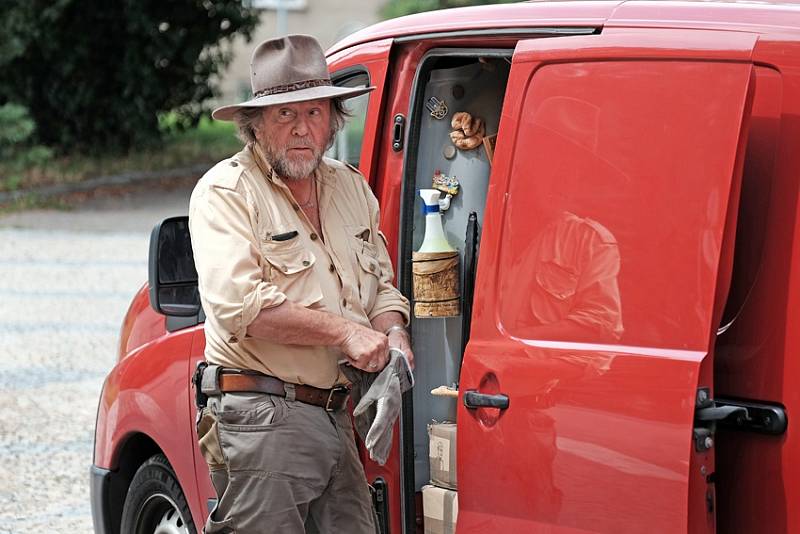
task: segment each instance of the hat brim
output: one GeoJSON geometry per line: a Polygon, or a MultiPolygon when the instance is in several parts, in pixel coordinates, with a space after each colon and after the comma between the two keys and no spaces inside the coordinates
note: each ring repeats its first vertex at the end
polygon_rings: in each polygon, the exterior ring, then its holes
{"type": "Polygon", "coordinates": [[[320,86],[299,90],[262,96],[234,105],[225,106],[215,109],[212,113],[213,119],[224,121],[232,121],[236,112],[244,108],[254,108],[275,105],[301,102],[320,99],[339,98],[352,98],[369,92],[375,89],[375,86],[353,88],[332,86],[320,86]]]}

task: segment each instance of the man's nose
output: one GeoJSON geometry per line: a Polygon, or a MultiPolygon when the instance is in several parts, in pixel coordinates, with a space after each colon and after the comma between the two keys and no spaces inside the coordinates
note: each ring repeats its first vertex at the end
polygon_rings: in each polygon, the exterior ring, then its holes
{"type": "Polygon", "coordinates": [[[295,121],[295,123],[292,131],[295,136],[301,137],[305,136],[308,132],[308,125],[306,119],[303,117],[298,117],[295,121]]]}

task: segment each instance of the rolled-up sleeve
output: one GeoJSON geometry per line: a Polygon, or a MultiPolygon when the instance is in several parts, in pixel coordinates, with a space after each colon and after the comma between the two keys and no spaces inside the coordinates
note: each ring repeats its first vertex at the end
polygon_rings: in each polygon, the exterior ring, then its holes
{"type": "Polygon", "coordinates": [[[376,246],[378,263],[380,267],[379,282],[375,303],[371,310],[366,310],[370,321],[381,314],[390,311],[395,311],[402,314],[406,327],[409,323],[410,306],[408,299],[393,285],[394,273],[388,251],[383,236],[379,231],[380,213],[378,201],[364,180],[364,191],[370,211],[371,241],[376,246]]]}
{"type": "Polygon", "coordinates": [[[264,280],[258,239],[254,232],[254,211],[243,194],[237,190],[212,184],[201,184],[195,190],[190,201],[189,224],[202,304],[207,318],[221,337],[231,343],[235,343],[245,338],[247,328],[262,309],[280,305],[287,297],[274,285],[264,280]]]}

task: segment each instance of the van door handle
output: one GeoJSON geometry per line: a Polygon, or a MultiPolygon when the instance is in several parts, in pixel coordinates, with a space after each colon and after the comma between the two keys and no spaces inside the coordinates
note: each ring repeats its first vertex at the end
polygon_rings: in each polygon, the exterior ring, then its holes
{"type": "Polygon", "coordinates": [[[474,390],[469,390],[464,392],[463,400],[464,406],[469,409],[474,409],[486,407],[497,408],[503,410],[507,409],[509,405],[509,399],[507,395],[503,394],[486,394],[480,393],[474,390]]]}

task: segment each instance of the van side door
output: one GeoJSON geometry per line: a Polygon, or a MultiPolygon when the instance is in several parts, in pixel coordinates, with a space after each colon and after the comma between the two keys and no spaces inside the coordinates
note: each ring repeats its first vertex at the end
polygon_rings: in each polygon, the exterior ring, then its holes
{"type": "Polygon", "coordinates": [[[458,533],[562,531],[638,532],[654,529],[666,532],[714,532],[714,433],[696,419],[696,403],[713,395],[713,344],[728,292],[742,165],[752,87],[752,50],[758,37],[751,34],[684,30],[607,29],[598,35],[520,41],[515,49],[499,132],[487,203],[475,295],[472,332],[461,369],[458,419],[458,533]]]}

